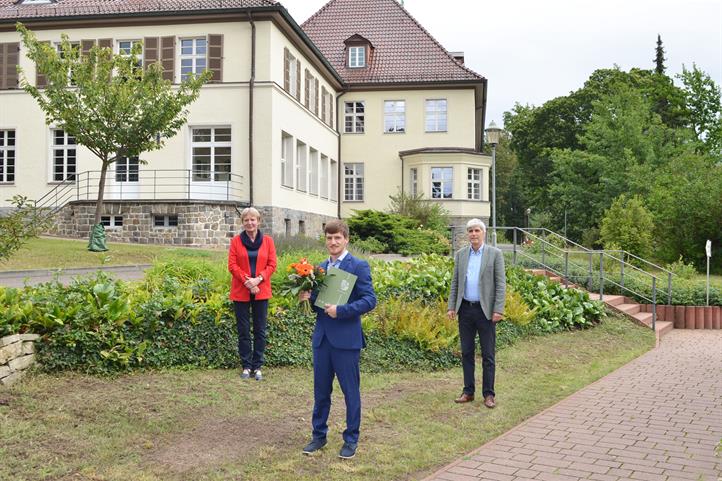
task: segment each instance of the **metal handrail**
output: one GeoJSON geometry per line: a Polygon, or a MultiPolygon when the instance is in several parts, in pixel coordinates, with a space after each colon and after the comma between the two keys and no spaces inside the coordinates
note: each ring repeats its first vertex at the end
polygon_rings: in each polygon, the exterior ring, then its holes
{"type": "MultiPolygon", "coordinates": [[[[244,193],[242,176],[230,172],[212,171],[203,171],[188,169],[142,169],[136,172],[124,171],[119,173],[114,169],[107,171],[104,196],[107,201],[124,200],[217,200],[247,202],[244,193]],[[117,181],[116,174],[128,179],[132,177],[138,181],[117,181]],[[208,179],[194,180],[194,176],[202,175],[208,179]],[[225,180],[213,180],[219,175],[225,180]]],[[[58,211],[69,202],[73,201],[97,199],[100,171],[85,171],[67,177],[36,201],[36,207],[43,209],[48,209],[53,213],[58,211]]]]}

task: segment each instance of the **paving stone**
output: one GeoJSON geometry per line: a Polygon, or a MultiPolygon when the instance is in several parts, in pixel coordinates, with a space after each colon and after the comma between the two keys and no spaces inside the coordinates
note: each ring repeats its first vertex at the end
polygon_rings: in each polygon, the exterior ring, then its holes
{"type": "MultiPolygon", "coordinates": [[[[498,480],[502,476],[511,476],[517,481],[525,480],[546,481],[696,480],[715,481],[722,478],[722,464],[719,457],[715,457],[714,448],[722,435],[722,331],[706,330],[673,330],[661,340],[658,347],[485,445],[469,457],[477,462],[476,456],[493,455],[493,462],[483,462],[474,468],[477,480],[498,480]],[[508,467],[507,471],[500,472],[499,467],[508,467]]],[[[448,471],[456,466],[463,467],[457,461],[429,477],[424,481],[460,479],[446,477],[460,474],[448,471]]]]}

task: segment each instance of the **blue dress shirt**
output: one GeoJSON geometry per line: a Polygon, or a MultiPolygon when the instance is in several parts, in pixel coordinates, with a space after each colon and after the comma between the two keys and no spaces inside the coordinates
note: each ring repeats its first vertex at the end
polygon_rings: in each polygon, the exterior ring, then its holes
{"type": "Polygon", "coordinates": [[[479,294],[480,290],[479,286],[480,272],[482,262],[484,245],[483,245],[476,251],[471,247],[469,247],[470,250],[465,283],[464,299],[473,302],[479,302],[480,298],[479,294]]]}

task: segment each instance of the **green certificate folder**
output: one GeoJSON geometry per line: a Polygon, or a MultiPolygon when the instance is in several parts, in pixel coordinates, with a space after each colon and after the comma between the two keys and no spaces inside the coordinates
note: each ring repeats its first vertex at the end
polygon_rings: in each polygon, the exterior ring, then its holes
{"type": "Polygon", "coordinates": [[[356,281],[357,276],[337,268],[333,268],[327,272],[320,290],[315,302],[315,306],[323,309],[325,304],[336,305],[342,305],[347,303],[356,281]]]}

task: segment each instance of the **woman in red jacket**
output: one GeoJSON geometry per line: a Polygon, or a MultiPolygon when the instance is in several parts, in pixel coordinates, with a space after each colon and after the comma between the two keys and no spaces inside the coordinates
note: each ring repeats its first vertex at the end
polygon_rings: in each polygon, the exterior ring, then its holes
{"type": "Polygon", "coordinates": [[[231,240],[227,267],[232,275],[230,298],[234,304],[238,335],[238,347],[243,370],[240,378],[247,379],[254,375],[257,381],[263,380],[261,369],[263,364],[266,339],[268,301],[272,296],[271,277],[276,268],[277,262],[274,242],[270,236],[263,235],[258,228],[261,220],[260,212],[252,207],[247,207],[240,213],[244,231],[231,240]],[[253,347],[251,346],[250,329],[251,311],[253,322],[253,347]]]}

